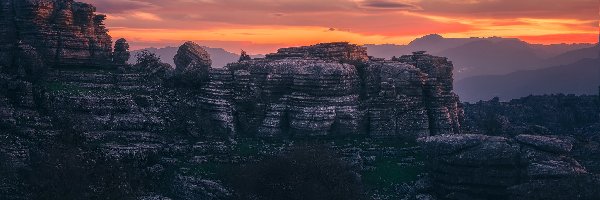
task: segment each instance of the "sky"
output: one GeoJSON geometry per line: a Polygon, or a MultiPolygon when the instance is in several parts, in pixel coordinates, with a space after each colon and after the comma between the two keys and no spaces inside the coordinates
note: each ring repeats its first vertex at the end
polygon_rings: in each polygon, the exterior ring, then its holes
{"type": "Polygon", "coordinates": [[[445,37],[455,38],[474,37],[490,37],[494,36],[516,38],[532,43],[541,44],[566,43],[597,43],[599,35],[599,13],[600,0],[78,0],[96,5],[98,12],[107,15],[106,24],[113,38],[126,38],[134,49],[150,47],[179,46],[184,41],[191,40],[210,47],[220,47],[232,52],[239,52],[241,48],[252,54],[261,54],[273,52],[282,47],[308,45],[323,42],[345,41],[357,44],[407,44],[414,39],[429,34],[439,34],[445,37]]]}

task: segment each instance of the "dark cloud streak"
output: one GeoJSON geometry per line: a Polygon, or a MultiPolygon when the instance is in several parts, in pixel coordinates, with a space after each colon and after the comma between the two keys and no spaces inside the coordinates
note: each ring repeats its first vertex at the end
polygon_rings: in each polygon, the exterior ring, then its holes
{"type": "Polygon", "coordinates": [[[113,14],[124,13],[129,12],[135,10],[145,9],[155,7],[151,4],[146,2],[137,1],[133,0],[78,0],[84,2],[89,3],[95,6],[99,12],[113,14]]]}
{"type": "Polygon", "coordinates": [[[407,3],[397,1],[387,0],[368,0],[360,3],[360,4],[363,8],[380,9],[401,10],[422,10],[419,6],[407,3]]]}

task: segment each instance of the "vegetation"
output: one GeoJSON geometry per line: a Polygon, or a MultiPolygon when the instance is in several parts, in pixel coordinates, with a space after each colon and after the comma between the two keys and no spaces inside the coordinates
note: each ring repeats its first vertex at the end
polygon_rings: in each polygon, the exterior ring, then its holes
{"type": "Polygon", "coordinates": [[[171,65],[162,62],[161,58],[154,53],[144,50],[136,54],[136,63],[133,67],[133,70],[143,72],[148,74],[152,77],[159,77],[164,78],[170,75],[173,68],[171,65]]]}
{"type": "Polygon", "coordinates": [[[247,60],[251,60],[251,58],[247,53],[246,51],[242,50],[241,49],[240,57],[238,61],[239,62],[245,61],[247,60]]]}
{"type": "Polygon", "coordinates": [[[232,182],[235,189],[238,193],[240,199],[287,199],[291,200],[298,199],[329,200],[341,200],[362,199],[362,186],[358,173],[354,172],[350,165],[341,160],[337,154],[326,147],[318,146],[306,146],[290,150],[292,151],[279,155],[265,158],[257,162],[246,165],[237,170],[236,177],[232,177],[232,182]]]}

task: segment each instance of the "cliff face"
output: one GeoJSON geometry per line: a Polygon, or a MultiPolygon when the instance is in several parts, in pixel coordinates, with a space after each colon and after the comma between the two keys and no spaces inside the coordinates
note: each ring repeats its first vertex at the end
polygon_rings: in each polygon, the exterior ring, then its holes
{"type": "Polygon", "coordinates": [[[112,42],[103,23],[105,16],[94,14],[96,9],[91,5],[70,0],[8,0],[0,2],[0,26],[4,28],[0,29],[0,65],[11,66],[14,61],[12,53],[19,42],[30,45],[36,49],[46,63],[51,66],[70,67],[108,67],[111,61],[112,42]]]}
{"type": "MultiPolygon", "coordinates": [[[[282,49],[274,54],[267,55],[266,59],[256,59],[228,65],[220,78],[211,76],[210,82],[225,83],[225,90],[233,96],[229,99],[212,99],[216,101],[220,101],[232,108],[217,116],[232,116],[234,132],[264,137],[357,136],[412,138],[443,133],[458,133],[460,124],[458,119],[462,112],[457,97],[452,92],[452,64],[445,59],[427,55],[417,54],[406,58],[422,61],[420,68],[406,62],[369,59],[365,48],[347,43],[331,43],[311,46],[282,49]]],[[[223,127],[232,126],[223,123],[223,127]]],[[[212,98],[210,94],[205,98],[212,98]]]]}

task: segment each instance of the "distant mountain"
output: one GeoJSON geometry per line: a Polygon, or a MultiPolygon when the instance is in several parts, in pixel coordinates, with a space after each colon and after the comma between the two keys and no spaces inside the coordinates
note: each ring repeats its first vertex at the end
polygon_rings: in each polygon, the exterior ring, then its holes
{"type": "MultiPolygon", "coordinates": [[[[240,55],[229,52],[221,48],[202,47],[211,55],[212,67],[217,68],[221,68],[232,62],[237,62],[240,56],[240,55]]],[[[173,59],[177,52],[178,47],[165,47],[163,48],[149,48],[133,51],[129,63],[135,63],[136,61],[135,55],[144,50],[147,50],[156,54],[160,57],[163,62],[170,64],[175,67],[173,59]]],[[[265,57],[262,55],[251,55],[251,57],[256,58],[265,57]]]]}
{"type": "MultiPolygon", "coordinates": [[[[407,45],[366,45],[370,56],[386,58],[408,54],[412,52],[424,50],[433,55],[448,57],[455,64],[455,79],[459,80],[470,77],[485,75],[499,75],[524,70],[537,69],[553,65],[548,65],[548,59],[568,52],[585,48],[590,48],[594,44],[563,44],[549,45],[529,44],[518,39],[494,37],[488,38],[445,38],[439,35],[433,34],[416,39],[407,45]]],[[[566,64],[588,57],[584,56],[569,62],[559,64],[566,64]]]]}
{"type": "Polygon", "coordinates": [[[586,58],[595,58],[599,56],[600,48],[597,46],[593,47],[592,47],[580,49],[569,51],[567,52],[551,58],[544,60],[544,65],[548,66],[559,65],[563,65],[572,63],[586,58]]]}
{"type": "Polygon", "coordinates": [[[481,40],[471,42],[457,47],[448,49],[437,53],[437,55],[449,58],[455,65],[455,79],[460,80],[464,78],[481,75],[500,75],[522,70],[536,69],[543,60],[527,43],[517,40],[505,40],[499,41],[481,40]]]}
{"type": "Polygon", "coordinates": [[[505,75],[494,75],[480,76],[468,78],[456,82],[455,89],[462,101],[472,102],[482,100],[488,100],[494,97],[499,97],[503,100],[508,100],[522,97],[534,94],[535,95],[564,93],[565,94],[598,94],[598,88],[600,85],[600,59],[591,59],[587,58],[571,64],[535,70],[523,71],[516,72],[505,75]]]}
{"type": "Polygon", "coordinates": [[[412,53],[411,49],[409,49],[407,45],[386,44],[378,45],[366,44],[368,45],[364,45],[367,47],[368,55],[376,57],[381,58],[391,59],[394,56],[398,57],[402,55],[408,55],[412,53]]]}
{"type": "MultiPolygon", "coordinates": [[[[550,57],[554,57],[567,52],[579,50],[580,49],[591,48],[595,46],[594,44],[553,44],[549,45],[535,44],[530,44],[532,48],[536,50],[540,55],[540,56],[548,58],[550,57]]],[[[574,60],[573,62],[577,61],[578,60],[574,60]]],[[[564,63],[567,64],[569,63],[564,63]]]]}

